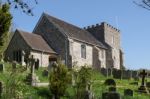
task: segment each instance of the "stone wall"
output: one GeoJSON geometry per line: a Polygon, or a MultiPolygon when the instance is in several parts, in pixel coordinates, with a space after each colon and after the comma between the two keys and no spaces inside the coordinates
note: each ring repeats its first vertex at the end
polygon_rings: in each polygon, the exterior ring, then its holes
{"type": "Polygon", "coordinates": [[[93,50],[92,48],[94,48],[92,46],[85,43],[84,43],[77,41],[71,39],[69,45],[70,43],[70,54],[72,57],[72,63],[76,64],[78,66],[84,66],[85,64],[89,66],[92,66],[93,62],[92,58],[93,52],[92,54],[93,50]],[[81,55],[81,44],[85,44],[86,46],[86,58],[82,58],[81,55]]]}
{"type": "Polygon", "coordinates": [[[115,68],[120,69],[120,48],[121,50],[120,41],[120,30],[119,30],[112,26],[104,22],[99,25],[100,24],[98,24],[94,26],[95,25],[89,26],[86,28],[84,28],[88,31],[96,38],[100,41],[109,45],[110,46],[106,53],[107,63],[107,67],[111,67],[115,68]]]}
{"type": "Polygon", "coordinates": [[[24,50],[25,54],[26,53],[30,52],[30,48],[26,43],[19,33],[17,32],[16,31],[12,38],[8,46],[6,51],[5,52],[5,59],[8,59],[9,61],[13,61],[13,52],[16,51],[20,50],[24,50]]]}
{"type": "Polygon", "coordinates": [[[33,33],[41,35],[51,48],[59,54],[61,60],[65,62],[67,64],[65,65],[70,65],[68,59],[69,61],[69,52],[68,41],[66,37],[58,30],[56,26],[53,25],[53,23],[49,22],[49,20],[43,15],[37,24],[37,25],[34,30],[33,33]]]}
{"type": "Polygon", "coordinates": [[[35,59],[39,59],[39,66],[44,67],[48,67],[49,63],[49,54],[42,52],[33,51],[32,50],[31,55],[33,55],[35,59]]]}
{"type": "Polygon", "coordinates": [[[106,68],[106,51],[103,49],[97,47],[93,47],[93,67],[97,69],[106,68]]]}

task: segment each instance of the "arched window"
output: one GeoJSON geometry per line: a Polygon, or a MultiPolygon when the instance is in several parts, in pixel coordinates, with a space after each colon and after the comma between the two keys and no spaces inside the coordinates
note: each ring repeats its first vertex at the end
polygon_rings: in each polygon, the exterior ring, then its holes
{"type": "Polygon", "coordinates": [[[82,44],[81,47],[81,58],[87,59],[86,58],[86,45],[82,44]]]}

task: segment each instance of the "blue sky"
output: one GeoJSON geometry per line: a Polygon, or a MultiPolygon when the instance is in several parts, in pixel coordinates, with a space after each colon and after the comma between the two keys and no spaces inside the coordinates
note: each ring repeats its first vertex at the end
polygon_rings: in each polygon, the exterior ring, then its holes
{"type": "MultiPolygon", "coordinates": [[[[36,5],[31,2],[28,3],[33,7],[33,11],[35,15],[33,17],[25,15],[24,13],[19,10],[16,10],[12,9],[11,11],[14,17],[13,22],[14,27],[17,28],[31,32],[34,28],[38,20],[43,12],[45,12],[51,15],[61,19],[78,26],[80,27],[84,27],[90,25],[103,22],[104,21],[120,29],[122,34],[121,35],[121,40],[122,48],[124,49],[125,59],[125,64],[128,69],[134,69],[145,68],[150,69],[150,19],[149,21],[150,15],[150,11],[144,9],[139,7],[134,4],[133,5],[133,0],[38,0],[39,4],[37,5],[36,5]]],[[[136,0],[134,1],[138,1],[140,0],[136,0]]]]}

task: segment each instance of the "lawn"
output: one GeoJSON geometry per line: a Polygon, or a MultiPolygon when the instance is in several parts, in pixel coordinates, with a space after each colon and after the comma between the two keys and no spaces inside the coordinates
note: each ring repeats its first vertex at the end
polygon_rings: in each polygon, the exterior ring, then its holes
{"type": "MultiPolygon", "coordinates": [[[[133,79],[127,80],[123,80],[113,79],[116,81],[117,87],[117,92],[119,92],[123,98],[124,99],[150,99],[150,95],[142,94],[138,94],[140,93],[136,92],[139,86],[141,81],[138,81],[139,85],[138,85],[129,84],[135,81],[133,79]],[[123,90],[128,88],[134,90],[134,97],[123,97],[124,92],[125,91],[123,90]]],[[[39,88],[28,85],[24,82],[24,80],[26,76],[29,72],[30,71],[25,71],[18,74],[22,76],[20,76],[23,84],[24,92],[24,99],[29,99],[29,96],[32,99],[49,99],[46,97],[50,97],[51,95],[48,87],[43,87],[39,88]]],[[[107,91],[108,89],[108,87],[104,85],[104,82],[107,78],[103,76],[100,72],[96,71],[92,71],[92,90],[94,94],[95,98],[96,99],[101,99],[101,97],[102,93],[107,91]]],[[[5,70],[4,72],[0,72],[0,81],[6,83],[9,78],[10,74],[11,65],[9,63],[5,63],[5,70]]],[[[35,71],[35,72],[38,76],[41,82],[48,82],[48,77],[43,77],[42,74],[43,70],[47,68],[38,68],[40,69],[35,71]]],[[[68,97],[69,96],[70,97],[69,99],[73,99],[74,97],[74,88],[70,85],[69,84],[66,92],[68,97]]],[[[63,97],[62,99],[66,99],[68,98],[63,97]]],[[[150,79],[147,79],[147,81],[150,81],[150,79]]],[[[110,78],[112,77],[107,77],[110,78]]]]}

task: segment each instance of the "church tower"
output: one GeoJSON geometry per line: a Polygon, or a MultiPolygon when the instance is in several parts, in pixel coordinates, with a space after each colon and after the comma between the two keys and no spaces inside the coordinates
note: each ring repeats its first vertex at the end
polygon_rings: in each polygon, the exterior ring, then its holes
{"type": "Polygon", "coordinates": [[[120,30],[119,30],[116,28],[104,22],[103,21],[100,25],[98,24],[90,26],[86,27],[88,28],[83,28],[85,29],[91,33],[96,39],[105,44],[108,48],[108,50],[106,52],[106,64],[107,68],[113,68],[120,69],[121,67],[122,65],[123,67],[123,54],[121,49],[120,40],[120,30]]]}

